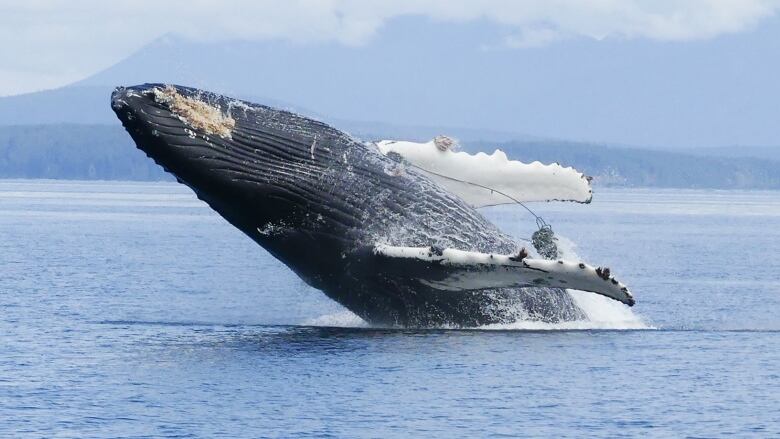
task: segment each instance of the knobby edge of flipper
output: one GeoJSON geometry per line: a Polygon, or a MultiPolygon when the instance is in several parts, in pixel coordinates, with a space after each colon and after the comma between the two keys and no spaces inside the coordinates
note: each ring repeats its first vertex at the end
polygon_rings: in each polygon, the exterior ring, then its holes
{"type": "Polygon", "coordinates": [[[526,254],[510,255],[467,251],[449,248],[392,246],[379,243],[372,248],[372,253],[382,265],[383,270],[395,275],[415,279],[423,285],[439,290],[457,292],[512,287],[549,287],[579,290],[599,294],[632,307],[635,303],[635,299],[627,287],[612,276],[608,268],[596,267],[580,262],[528,258],[526,254]]]}

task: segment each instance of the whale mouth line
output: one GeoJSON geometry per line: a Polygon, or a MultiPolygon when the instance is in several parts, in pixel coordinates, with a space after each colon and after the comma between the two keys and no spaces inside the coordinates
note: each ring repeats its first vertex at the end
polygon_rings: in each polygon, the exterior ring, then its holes
{"type": "Polygon", "coordinates": [[[198,130],[210,135],[215,135],[228,139],[232,139],[232,132],[236,125],[236,121],[229,115],[223,112],[221,108],[192,97],[182,96],[174,86],[167,85],[163,88],[157,87],[152,89],[154,99],[157,103],[167,105],[171,112],[184,123],[198,130]]]}

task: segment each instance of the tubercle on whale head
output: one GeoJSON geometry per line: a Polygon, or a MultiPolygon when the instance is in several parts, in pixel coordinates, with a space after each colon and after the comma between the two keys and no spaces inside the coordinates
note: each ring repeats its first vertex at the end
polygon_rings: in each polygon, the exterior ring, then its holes
{"type": "Polygon", "coordinates": [[[116,87],[112,95],[112,107],[119,117],[122,118],[120,112],[124,109],[130,111],[134,110],[129,101],[134,98],[146,98],[158,104],[158,110],[165,110],[178,119],[182,124],[192,129],[188,132],[192,135],[199,133],[230,139],[237,121],[230,115],[229,109],[222,108],[220,103],[210,101],[188,89],[167,84],[149,84],[151,85],[128,87],[116,87]]]}
{"type": "Polygon", "coordinates": [[[182,122],[211,135],[216,135],[228,139],[232,137],[232,131],[236,124],[235,120],[228,114],[224,113],[220,106],[215,106],[194,97],[187,97],[179,93],[177,89],[167,84],[165,87],[161,88],[156,87],[152,89],[155,100],[159,103],[167,104],[171,112],[177,116],[182,122]]]}

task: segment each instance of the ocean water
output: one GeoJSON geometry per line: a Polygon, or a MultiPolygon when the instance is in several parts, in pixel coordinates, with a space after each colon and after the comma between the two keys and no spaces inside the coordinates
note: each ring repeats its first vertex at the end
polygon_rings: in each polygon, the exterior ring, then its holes
{"type": "MultiPolygon", "coordinates": [[[[593,204],[534,204],[535,208],[585,261],[608,266],[636,293],[637,305],[632,309],[592,294],[575,293],[592,321],[553,325],[524,322],[469,330],[372,328],[311,288],[201,203],[183,186],[165,183],[83,182],[0,180],[0,437],[519,437],[777,437],[780,433],[780,193],[689,190],[597,190],[593,204]]],[[[486,209],[485,214],[507,231],[524,238],[533,231],[533,221],[519,208],[508,206],[486,209]]]]}

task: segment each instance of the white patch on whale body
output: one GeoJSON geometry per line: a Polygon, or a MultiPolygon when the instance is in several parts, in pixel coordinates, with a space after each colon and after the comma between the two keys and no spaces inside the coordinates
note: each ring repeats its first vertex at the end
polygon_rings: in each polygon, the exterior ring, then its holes
{"type": "Polygon", "coordinates": [[[166,104],[172,113],[183,122],[194,128],[211,135],[217,135],[223,138],[232,138],[232,131],[235,126],[235,120],[224,112],[219,108],[197,99],[183,96],[173,86],[167,86],[163,88],[156,87],[152,89],[154,96],[155,102],[166,104]]]}
{"type": "Polygon", "coordinates": [[[261,227],[257,227],[256,229],[259,234],[265,236],[273,236],[278,235],[284,233],[284,231],[288,229],[288,226],[283,222],[275,223],[269,222],[261,227]]]}
{"type": "Polygon", "coordinates": [[[385,140],[375,143],[382,154],[397,153],[413,165],[425,172],[428,177],[438,183],[450,192],[460,197],[468,204],[476,208],[501,204],[532,201],[572,201],[584,203],[590,202],[592,195],[589,180],[585,175],[570,167],[564,167],[558,164],[545,165],[537,161],[529,164],[509,159],[503,151],[497,149],[491,156],[481,152],[474,155],[463,152],[455,152],[452,141],[443,141],[440,137],[425,143],[403,141],[385,140]]]}

